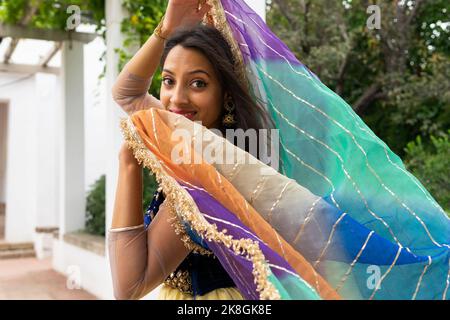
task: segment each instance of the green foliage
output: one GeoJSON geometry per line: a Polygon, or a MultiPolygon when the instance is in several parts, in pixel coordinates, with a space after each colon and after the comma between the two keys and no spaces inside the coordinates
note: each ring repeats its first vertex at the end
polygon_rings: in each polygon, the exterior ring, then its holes
{"type": "MultiPolygon", "coordinates": [[[[75,13],[72,11],[67,12],[68,7],[74,5],[80,7],[81,23],[84,24],[95,25],[96,31],[105,39],[106,35],[105,6],[105,0],[0,0],[0,23],[16,25],[24,25],[28,27],[40,29],[46,29],[62,31],[67,31],[67,25],[68,19],[75,13]],[[22,21],[31,13],[33,13],[30,20],[26,23],[22,21]]],[[[106,50],[99,59],[103,64],[106,56],[106,50]]],[[[105,68],[99,78],[104,77],[106,70],[105,68]]]]}
{"type": "Polygon", "coordinates": [[[422,183],[444,209],[450,214],[450,177],[449,173],[450,163],[450,129],[443,137],[430,136],[431,144],[424,145],[420,136],[417,136],[415,141],[409,142],[405,150],[406,154],[405,165],[422,183]]]}
{"type": "Polygon", "coordinates": [[[97,26],[97,30],[101,30],[105,24],[105,11],[104,13],[105,0],[0,0],[0,22],[10,24],[19,24],[26,15],[28,11],[31,7],[37,7],[36,13],[32,17],[27,26],[44,29],[66,30],[67,20],[71,13],[67,13],[67,8],[72,5],[78,6],[81,11],[81,23],[93,24],[97,26]]]}
{"type": "Polygon", "coordinates": [[[390,99],[395,105],[395,109],[390,112],[392,125],[397,126],[405,126],[407,131],[422,135],[423,137],[427,137],[431,135],[440,136],[444,136],[446,128],[450,128],[450,60],[436,53],[433,58],[434,62],[428,67],[430,71],[419,75],[415,74],[407,74],[403,75],[403,81],[397,80],[398,86],[390,90],[390,99]]]}
{"type": "Polygon", "coordinates": [[[155,0],[151,1],[143,0],[124,0],[123,5],[129,14],[129,18],[122,22],[122,32],[128,36],[124,46],[128,46],[133,43],[140,46],[146,41],[158,24],[162,17],[167,6],[168,0],[155,0]]]}
{"type": "MultiPolygon", "coordinates": [[[[18,24],[39,29],[46,29],[63,31],[67,31],[67,20],[75,13],[72,11],[67,12],[68,7],[74,5],[79,7],[81,17],[80,22],[83,24],[95,25],[96,31],[105,39],[106,35],[105,8],[105,0],[0,0],[0,23],[18,25],[18,24]],[[32,8],[36,8],[36,10],[27,23],[23,24],[23,19],[28,16],[30,12],[34,12],[32,8]]],[[[106,49],[99,59],[103,64],[106,57],[106,49]]],[[[104,77],[106,65],[103,71],[99,78],[104,77]]]]}
{"type": "MultiPolygon", "coordinates": [[[[154,0],[150,1],[146,0],[124,0],[123,5],[129,14],[129,16],[122,21],[121,30],[125,38],[122,48],[116,50],[119,54],[119,71],[126,64],[140,47],[145,43],[159,23],[164,13],[167,6],[168,0],[154,0]]],[[[161,78],[161,71],[157,70],[154,75],[152,83],[149,92],[154,96],[159,97],[161,78]]]]}
{"type": "Polygon", "coordinates": [[[450,83],[450,28],[448,15],[450,11],[450,2],[446,0],[412,1],[388,1],[347,0],[341,1],[315,0],[270,0],[267,22],[276,35],[280,37],[304,64],[308,66],[325,84],[336,92],[348,102],[376,134],[389,145],[394,152],[403,157],[406,144],[420,134],[427,144],[431,135],[442,136],[450,123],[450,105],[449,101],[450,83]],[[365,24],[370,15],[366,11],[369,4],[379,5],[381,16],[381,29],[369,30],[365,24]]]}
{"type": "Polygon", "coordinates": [[[88,233],[96,235],[105,236],[105,192],[106,188],[105,183],[106,182],[105,175],[102,175],[91,187],[88,193],[86,200],[86,204],[85,229],[88,233]]]}
{"type": "Polygon", "coordinates": [[[157,190],[158,186],[158,184],[155,177],[151,172],[151,171],[146,168],[144,168],[143,175],[143,210],[147,209],[146,208],[150,203],[153,198],[153,193],[157,190]]]}
{"type": "MultiPolygon", "coordinates": [[[[105,184],[106,182],[105,175],[102,175],[91,187],[87,194],[86,203],[86,213],[85,217],[86,223],[85,228],[86,232],[96,235],[105,236],[105,196],[106,188],[105,184]]],[[[143,168],[143,200],[142,207],[144,211],[151,201],[154,193],[158,187],[155,177],[147,168],[143,168]]]]}
{"type": "Polygon", "coordinates": [[[0,20],[4,23],[11,24],[15,24],[22,18],[24,14],[25,0],[9,1],[1,0],[0,3],[0,20]]]}

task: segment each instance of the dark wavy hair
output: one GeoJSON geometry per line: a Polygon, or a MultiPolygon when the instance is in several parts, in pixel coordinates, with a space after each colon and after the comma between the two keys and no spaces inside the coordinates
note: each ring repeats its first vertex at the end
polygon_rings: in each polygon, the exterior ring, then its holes
{"type": "MultiPolygon", "coordinates": [[[[270,129],[272,124],[265,109],[254,100],[239,81],[235,69],[235,63],[231,48],[227,41],[217,29],[207,25],[199,24],[193,27],[177,29],[166,41],[160,64],[161,70],[169,53],[175,46],[180,45],[185,48],[193,49],[203,54],[210,62],[214,68],[223,92],[227,92],[232,98],[235,105],[234,111],[236,123],[233,127],[223,127],[219,128],[225,136],[225,129],[243,129],[244,131],[248,129],[270,129]]],[[[221,118],[226,110],[222,108],[221,118]]]]}

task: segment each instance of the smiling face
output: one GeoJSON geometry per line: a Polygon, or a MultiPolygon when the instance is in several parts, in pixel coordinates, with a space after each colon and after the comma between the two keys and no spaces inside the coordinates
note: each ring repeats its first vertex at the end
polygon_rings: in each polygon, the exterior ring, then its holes
{"type": "Polygon", "coordinates": [[[203,54],[196,50],[182,47],[181,45],[176,45],[169,53],[164,63],[162,74],[162,82],[160,94],[160,99],[166,110],[180,114],[182,114],[193,121],[201,121],[203,125],[209,128],[219,128],[221,120],[222,107],[223,103],[223,94],[222,89],[214,69],[210,62],[203,54]]]}

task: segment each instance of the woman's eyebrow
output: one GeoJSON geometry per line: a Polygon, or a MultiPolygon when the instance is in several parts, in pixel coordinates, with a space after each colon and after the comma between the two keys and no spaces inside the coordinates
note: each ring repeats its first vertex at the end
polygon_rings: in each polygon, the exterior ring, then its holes
{"type": "Polygon", "coordinates": [[[200,69],[196,69],[198,70],[194,70],[187,73],[190,74],[198,73],[202,73],[206,74],[209,78],[210,74],[209,76],[208,72],[205,71],[200,69]]]}
{"type": "Polygon", "coordinates": [[[165,68],[161,71],[166,72],[171,74],[175,74],[173,72],[168,69],[165,69],[165,68]]]}
{"type": "MultiPolygon", "coordinates": [[[[205,74],[209,77],[210,77],[209,73],[205,71],[200,69],[196,69],[196,70],[189,71],[188,74],[200,73],[204,73],[205,74]]],[[[166,69],[164,68],[162,71],[172,74],[173,74],[175,73],[168,69],[166,69]]]]}

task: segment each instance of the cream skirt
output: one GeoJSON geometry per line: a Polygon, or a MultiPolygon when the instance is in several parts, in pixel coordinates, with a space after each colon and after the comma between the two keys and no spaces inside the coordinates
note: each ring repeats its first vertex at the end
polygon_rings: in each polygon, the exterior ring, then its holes
{"type": "MultiPolygon", "coordinates": [[[[244,300],[240,292],[234,287],[230,287],[228,288],[221,288],[211,291],[204,295],[195,297],[195,300],[244,300]]],[[[194,299],[193,295],[181,292],[179,290],[163,284],[161,287],[157,300],[192,300],[194,299]]]]}

